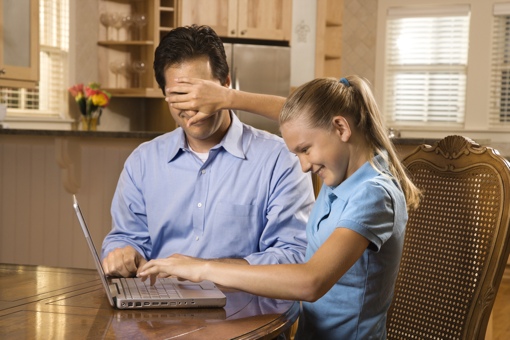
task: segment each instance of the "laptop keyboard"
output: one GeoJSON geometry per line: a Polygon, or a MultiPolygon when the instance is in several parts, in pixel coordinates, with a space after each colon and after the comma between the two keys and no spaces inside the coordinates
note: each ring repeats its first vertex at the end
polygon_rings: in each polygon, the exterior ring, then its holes
{"type": "Polygon", "coordinates": [[[160,298],[164,299],[171,298],[180,298],[171,279],[169,278],[158,278],[155,284],[151,287],[149,279],[143,282],[139,279],[127,278],[129,279],[122,278],[121,282],[124,287],[125,293],[130,293],[132,298],[141,298],[145,299],[152,298],[160,298]]]}

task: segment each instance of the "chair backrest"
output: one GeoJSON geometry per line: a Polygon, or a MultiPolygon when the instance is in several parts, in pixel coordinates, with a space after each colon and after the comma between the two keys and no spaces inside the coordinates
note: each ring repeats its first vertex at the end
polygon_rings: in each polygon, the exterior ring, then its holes
{"type": "Polygon", "coordinates": [[[388,313],[387,325],[388,339],[484,339],[489,318],[509,254],[510,246],[509,221],[510,197],[510,163],[489,147],[483,147],[463,136],[449,136],[432,145],[422,145],[402,161],[416,184],[422,190],[423,196],[419,208],[410,212],[406,230],[403,252],[393,300],[388,313]]]}

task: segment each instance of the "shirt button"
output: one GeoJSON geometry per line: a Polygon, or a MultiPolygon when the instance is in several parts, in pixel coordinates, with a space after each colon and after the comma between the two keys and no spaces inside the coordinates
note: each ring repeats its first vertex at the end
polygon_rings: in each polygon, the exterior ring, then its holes
{"type": "Polygon", "coordinates": [[[202,207],[202,203],[198,203],[197,205],[200,209],[202,207]]]}
{"type": "Polygon", "coordinates": [[[204,169],[200,171],[202,172],[200,173],[205,174],[206,172],[206,170],[204,169]]]}
{"type": "Polygon", "coordinates": [[[199,239],[198,235],[195,239],[197,242],[199,239]]]}

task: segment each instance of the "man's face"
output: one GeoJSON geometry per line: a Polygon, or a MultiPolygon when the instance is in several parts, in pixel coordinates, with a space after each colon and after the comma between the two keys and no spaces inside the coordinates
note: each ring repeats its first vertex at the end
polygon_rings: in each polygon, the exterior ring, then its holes
{"type": "MultiPolygon", "coordinates": [[[[207,152],[210,148],[219,143],[225,134],[230,124],[230,117],[227,110],[219,111],[208,118],[188,127],[187,124],[188,119],[195,114],[195,111],[178,110],[169,105],[169,109],[172,116],[178,125],[182,127],[186,135],[189,144],[192,149],[198,152],[207,152]]],[[[213,77],[209,61],[207,57],[201,57],[173,65],[165,70],[165,77],[166,87],[172,86],[176,85],[175,79],[181,77],[198,78],[213,81],[219,84],[219,80],[213,77]]]]}

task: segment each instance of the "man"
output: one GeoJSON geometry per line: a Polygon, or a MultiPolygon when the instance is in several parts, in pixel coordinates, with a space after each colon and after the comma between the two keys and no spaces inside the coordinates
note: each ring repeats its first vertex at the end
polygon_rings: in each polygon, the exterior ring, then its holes
{"type": "MultiPolygon", "coordinates": [[[[138,147],[127,159],[112,202],[113,227],[103,242],[102,254],[104,271],[111,276],[134,276],[147,260],[165,257],[178,253],[201,258],[245,264],[297,263],[303,261],[306,244],[305,227],[314,199],[311,178],[300,171],[298,159],[289,153],[282,139],[274,135],[253,128],[242,123],[228,110],[222,110],[191,126],[187,121],[197,112],[176,109],[169,104],[170,113],[180,127],[138,147]]],[[[155,52],[154,70],[156,79],[165,96],[167,87],[176,85],[177,78],[188,77],[212,81],[228,88],[230,84],[229,71],[222,42],[210,27],[194,26],[175,28],[163,38],[155,52]]]]}

